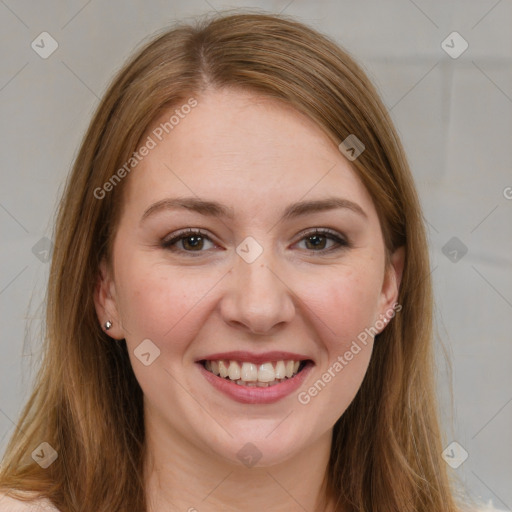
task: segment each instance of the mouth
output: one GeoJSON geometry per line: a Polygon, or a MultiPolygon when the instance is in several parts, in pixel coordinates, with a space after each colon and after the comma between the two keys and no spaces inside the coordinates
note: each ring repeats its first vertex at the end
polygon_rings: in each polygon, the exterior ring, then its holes
{"type": "Polygon", "coordinates": [[[272,387],[293,378],[304,369],[310,360],[288,360],[268,361],[262,364],[244,361],[228,360],[219,359],[221,360],[202,360],[200,362],[206,370],[214,375],[242,386],[253,387],[272,387]]]}
{"type": "Polygon", "coordinates": [[[257,355],[244,352],[234,352],[208,356],[204,359],[196,360],[197,366],[203,376],[216,390],[238,402],[249,404],[268,404],[276,402],[291,394],[301,386],[315,365],[313,360],[294,354],[279,352],[257,355]]]}

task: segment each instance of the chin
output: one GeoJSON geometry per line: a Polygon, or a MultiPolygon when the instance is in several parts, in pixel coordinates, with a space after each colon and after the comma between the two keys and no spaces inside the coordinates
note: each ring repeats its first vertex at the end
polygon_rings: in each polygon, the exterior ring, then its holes
{"type": "Polygon", "coordinates": [[[230,430],[233,437],[225,436],[221,443],[218,439],[210,444],[213,448],[216,455],[223,458],[230,464],[250,468],[263,468],[283,464],[303,452],[307,443],[302,434],[288,431],[282,432],[275,426],[280,422],[273,422],[273,427],[269,429],[267,421],[259,427],[255,425],[255,419],[250,429],[230,430]]]}

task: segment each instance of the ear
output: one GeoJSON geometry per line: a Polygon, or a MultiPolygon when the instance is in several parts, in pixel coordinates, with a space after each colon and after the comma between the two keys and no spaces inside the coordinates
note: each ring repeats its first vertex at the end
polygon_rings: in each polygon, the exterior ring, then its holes
{"type": "Polygon", "coordinates": [[[405,260],[405,247],[400,247],[392,254],[386,268],[381,293],[379,309],[379,319],[383,320],[386,326],[394,315],[396,311],[399,311],[403,308],[398,303],[398,299],[400,287],[405,260]]]}
{"type": "Polygon", "coordinates": [[[120,321],[120,317],[116,300],[115,284],[105,261],[103,259],[99,266],[98,276],[94,294],[94,302],[97,316],[102,329],[111,337],[119,340],[124,339],[124,331],[120,321]],[[104,324],[109,320],[112,324],[111,328],[107,331],[104,324]]]}

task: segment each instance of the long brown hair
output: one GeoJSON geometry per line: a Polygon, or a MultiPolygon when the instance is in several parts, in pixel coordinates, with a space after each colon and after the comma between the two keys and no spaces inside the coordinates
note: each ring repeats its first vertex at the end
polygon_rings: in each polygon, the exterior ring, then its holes
{"type": "Polygon", "coordinates": [[[369,367],[357,396],[335,425],[328,476],[330,486],[340,505],[351,511],[452,512],[456,509],[443,459],[433,377],[432,302],[427,245],[418,198],[402,146],[388,114],[373,85],[352,58],[328,38],[286,17],[260,14],[237,14],[200,21],[196,26],[183,25],[164,31],[143,47],[118,73],[104,96],[88,128],[61,201],[54,237],[55,248],[49,277],[44,358],[34,389],[6,451],[0,476],[0,487],[9,490],[27,490],[48,498],[63,512],[144,511],[146,506],[143,480],[144,434],[142,392],[131,369],[125,342],[115,343],[101,330],[92,300],[102,257],[110,263],[112,243],[122,207],[122,181],[98,200],[98,191],[132,155],[152,121],[164,111],[210,88],[239,87],[285,102],[313,119],[336,145],[353,133],[365,144],[365,150],[352,164],[374,200],[380,219],[388,255],[403,245],[406,255],[399,297],[402,310],[377,338],[369,367]],[[58,452],[58,460],[43,470],[29,455],[42,442],[47,442],[58,452]]]}

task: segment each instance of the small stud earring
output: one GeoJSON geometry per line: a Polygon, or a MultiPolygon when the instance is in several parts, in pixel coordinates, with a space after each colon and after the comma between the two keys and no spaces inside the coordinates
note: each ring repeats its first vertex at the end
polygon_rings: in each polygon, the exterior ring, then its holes
{"type": "Polygon", "coordinates": [[[112,322],[108,320],[109,321],[106,321],[104,325],[105,329],[106,330],[108,331],[112,326],[112,322]]]}

